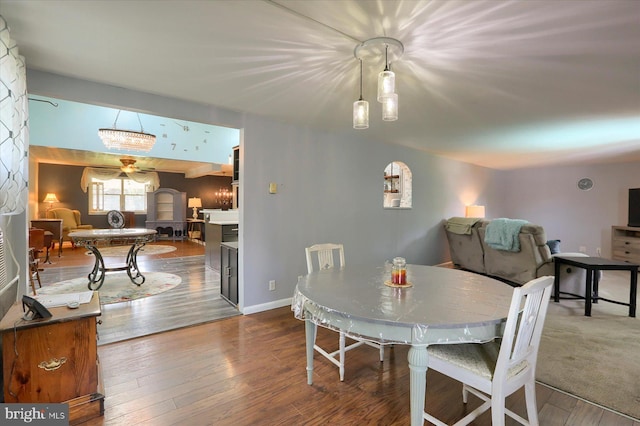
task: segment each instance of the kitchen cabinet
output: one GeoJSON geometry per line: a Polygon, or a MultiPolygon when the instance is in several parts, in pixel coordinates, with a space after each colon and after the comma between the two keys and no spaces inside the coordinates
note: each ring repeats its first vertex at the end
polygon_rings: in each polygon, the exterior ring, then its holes
{"type": "Polygon", "coordinates": [[[215,223],[207,222],[205,225],[205,265],[215,270],[220,271],[220,263],[221,243],[226,242],[238,242],[238,223],[225,223],[227,222],[215,223]]]}
{"type": "Polygon", "coordinates": [[[235,306],[238,304],[238,242],[225,242],[221,244],[220,262],[221,266],[220,272],[221,282],[221,296],[235,306]]]}

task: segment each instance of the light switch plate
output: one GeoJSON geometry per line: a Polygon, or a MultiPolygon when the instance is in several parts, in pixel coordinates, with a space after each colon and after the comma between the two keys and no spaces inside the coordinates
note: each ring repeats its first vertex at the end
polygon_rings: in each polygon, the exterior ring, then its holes
{"type": "Polygon", "coordinates": [[[269,184],[269,193],[272,194],[276,194],[277,192],[277,183],[273,183],[273,182],[269,184]]]}

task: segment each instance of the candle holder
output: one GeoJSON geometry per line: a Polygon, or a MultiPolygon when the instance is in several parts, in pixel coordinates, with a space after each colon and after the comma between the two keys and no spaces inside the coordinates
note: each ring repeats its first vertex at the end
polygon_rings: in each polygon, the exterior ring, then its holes
{"type": "Polygon", "coordinates": [[[391,270],[391,280],[385,281],[385,285],[392,287],[410,287],[413,285],[407,281],[407,277],[406,260],[401,257],[397,257],[393,259],[393,264],[391,270]]]}

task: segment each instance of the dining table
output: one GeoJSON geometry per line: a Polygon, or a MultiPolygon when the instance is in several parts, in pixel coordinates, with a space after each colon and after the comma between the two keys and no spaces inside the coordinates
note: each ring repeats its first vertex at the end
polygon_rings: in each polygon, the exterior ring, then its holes
{"type": "Polygon", "coordinates": [[[89,290],[98,290],[104,283],[106,272],[115,271],[126,271],[128,276],[132,283],[138,286],[142,285],[146,279],[138,267],[137,260],[138,253],[144,246],[148,242],[154,240],[157,233],[156,230],[141,228],[114,228],[112,229],[92,229],[73,231],[69,233],[69,237],[73,240],[75,245],[86,248],[93,254],[95,259],[93,268],[88,275],[88,286],[89,290]],[[116,245],[129,245],[130,247],[127,252],[125,261],[115,266],[106,266],[104,259],[100,251],[100,247],[111,246],[116,245]]]}
{"type": "Polygon", "coordinates": [[[321,270],[299,277],[294,293],[291,307],[295,317],[305,321],[307,382],[310,386],[313,382],[314,345],[318,325],[336,331],[342,331],[349,337],[355,337],[386,345],[410,345],[408,353],[408,364],[410,371],[410,400],[411,426],[424,424],[424,412],[428,358],[427,346],[437,344],[483,343],[502,336],[513,292],[510,285],[492,278],[466,271],[443,267],[407,264],[407,286],[394,286],[391,282],[391,265],[386,262],[381,264],[348,265],[342,268],[321,270]]]}

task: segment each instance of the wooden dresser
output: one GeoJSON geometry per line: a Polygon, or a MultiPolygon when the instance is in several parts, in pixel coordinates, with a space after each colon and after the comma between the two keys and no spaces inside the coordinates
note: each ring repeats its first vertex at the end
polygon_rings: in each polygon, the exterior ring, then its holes
{"type": "Polygon", "coordinates": [[[71,426],[104,414],[104,395],[97,353],[97,317],[101,315],[98,292],[94,292],[91,302],[73,310],[66,307],[49,308],[52,318],[26,321],[21,318],[24,314],[21,303],[12,306],[0,323],[0,332],[2,336],[2,351],[3,387],[5,403],[43,403],[52,402],[69,404],[69,418],[71,426]],[[14,327],[17,342],[14,348],[14,327]]]}
{"type": "Polygon", "coordinates": [[[612,259],[636,264],[640,264],[640,227],[616,226],[612,226],[612,259]]]}

